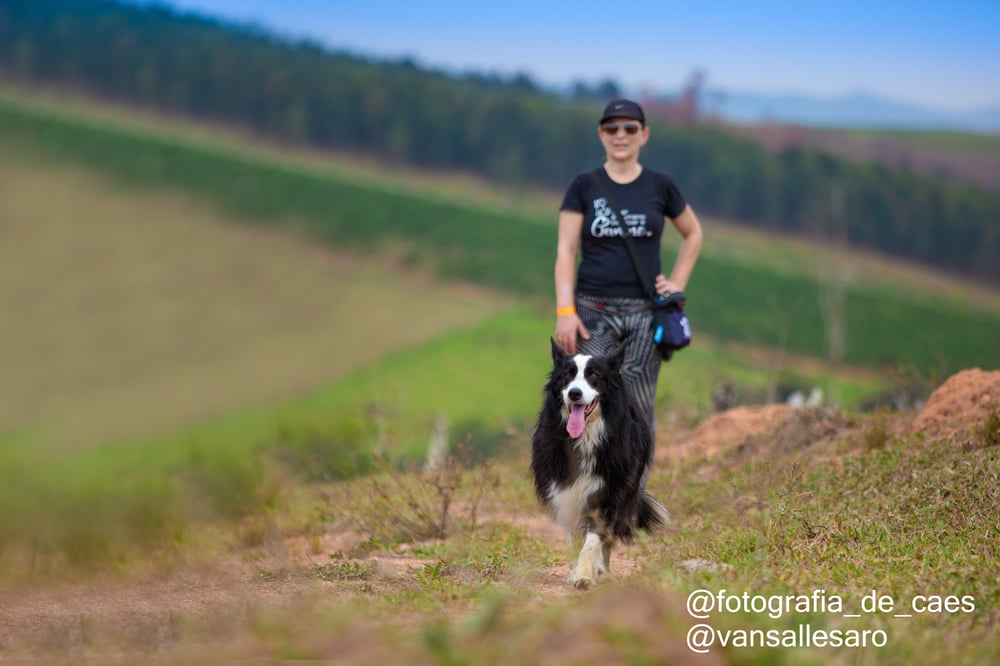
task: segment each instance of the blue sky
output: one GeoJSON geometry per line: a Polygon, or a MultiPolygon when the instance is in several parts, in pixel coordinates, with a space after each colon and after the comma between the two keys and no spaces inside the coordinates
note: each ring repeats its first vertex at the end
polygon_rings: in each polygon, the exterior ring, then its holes
{"type": "Polygon", "coordinates": [[[637,0],[629,2],[546,2],[518,0],[491,3],[397,0],[168,0],[175,7],[262,26],[277,33],[310,38],[328,46],[374,57],[411,57],[420,64],[452,71],[525,72],[543,84],[561,85],[580,78],[591,83],[611,77],[632,91],[674,92],[697,67],[705,71],[708,87],[742,92],[797,93],[830,98],[864,92],[933,108],[954,110],[1000,105],[1000,1],[844,0],[678,2],[637,0]]]}

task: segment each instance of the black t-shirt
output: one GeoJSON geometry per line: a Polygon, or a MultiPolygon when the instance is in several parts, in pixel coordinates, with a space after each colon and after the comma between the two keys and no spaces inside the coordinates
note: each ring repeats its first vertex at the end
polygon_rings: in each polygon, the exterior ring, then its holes
{"type": "MultiPolygon", "coordinates": [[[[584,218],[581,236],[581,259],[577,276],[577,292],[586,295],[642,298],[647,296],[630,258],[616,218],[602,191],[587,172],[577,176],[568,187],[560,209],[583,213],[584,218]]],[[[666,217],[673,219],[682,213],[688,204],[670,176],[644,167],[638,179],[626,184],[615,184],[602,167],[597,173],[623,214],[641,262],[648,274],[651,286],[660,271],[660,243],[666,217]]]]}

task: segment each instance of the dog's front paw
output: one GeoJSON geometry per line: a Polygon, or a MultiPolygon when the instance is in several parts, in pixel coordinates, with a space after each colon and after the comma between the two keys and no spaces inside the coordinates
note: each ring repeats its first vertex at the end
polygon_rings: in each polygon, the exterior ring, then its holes
{"type": "Polygon", "coordinates": [[[570,576],[570,582],[576,589],[587,590],[604,578],[610,578],[610,573],[604,564],[600,542],[597,536],[589,533],[570,576]]]}
{"type": "Polygon", "coordinates": [[[614,581],[615,577],[608,571],[602,567],[598,567],[592,572],[580,572],[578,567],[570,574],[569,581],[576,589],[585,591],[598,584],[605,581],[614,581]]]}

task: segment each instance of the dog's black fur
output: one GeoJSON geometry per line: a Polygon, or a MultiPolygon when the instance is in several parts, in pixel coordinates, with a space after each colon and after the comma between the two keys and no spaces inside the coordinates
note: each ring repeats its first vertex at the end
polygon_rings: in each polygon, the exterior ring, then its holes
{"type": "MultiPolygon", "coordinates": [[[[636,529],[654,530],[668,523],[669,515],[663,505],[644,491],[643,484],[652,462],[653,436],[651,423],[630,396],[621,373],[624,351],[622,347],[606,356],[568,355],[552,340],[553,368],[543,393],[543,404],[533,436],[531,469],[538,499],[551,509],[571,540],[578,534],[584,541],[570,579],[577,587],[586,588],[603,575],[609,574],[610,552],[615,539],[628,543],[633,539],[636,529]],[[587,404],[583,431],[574,437],[568,425],[570,410],[587,404]]],[[[578,414],[575,429],[580,427],[578,414]]]]}

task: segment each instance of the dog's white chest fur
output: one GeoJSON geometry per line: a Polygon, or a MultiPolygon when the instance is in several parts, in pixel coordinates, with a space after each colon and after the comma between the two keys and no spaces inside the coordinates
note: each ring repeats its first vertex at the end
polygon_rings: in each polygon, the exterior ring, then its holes
{"type": "Polygon", "coordinates": [[[601,414],[589,420],[585,429],[581,436],[575,440],[574,446],[582,456],[581,467],[586,473],[592,473],[594,469],[596,449],[601,446],[604,439],[605,429],[605,424],[601,414]]]}
{"type": "Polygon", "coordinates": [[[557,523],[566,531],[568,539],[578,531],[584,509],[590,495],[601,490],[604,485],[604,479],[585,473],[578,476],[571,485],[560,488],[557,484],[553,483],[549,494],[550,506],[554,512],[557,523]]]}

